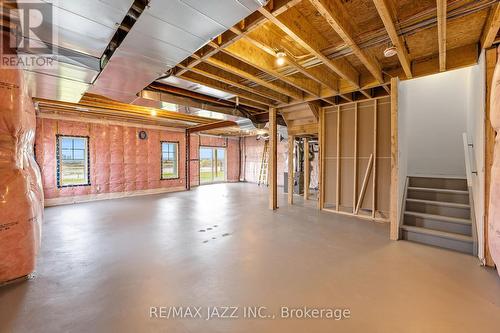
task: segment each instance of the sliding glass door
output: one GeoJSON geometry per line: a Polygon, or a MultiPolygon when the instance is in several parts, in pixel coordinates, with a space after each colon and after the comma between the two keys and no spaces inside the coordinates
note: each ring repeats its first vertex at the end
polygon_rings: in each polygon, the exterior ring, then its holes
{"type": "Polygon", "coordinates": [[[206,147],[200,147],[200,183],[203,184],[218,182],[222,182],[226,181],[226,148],[206,147]]]}

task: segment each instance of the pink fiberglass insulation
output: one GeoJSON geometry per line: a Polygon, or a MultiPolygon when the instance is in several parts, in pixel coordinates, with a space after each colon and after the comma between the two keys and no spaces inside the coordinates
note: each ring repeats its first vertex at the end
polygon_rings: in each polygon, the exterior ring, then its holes
{"type": "Polygon", "coordinates": [[[40,245],[41,233],[41,226],[43,215],[43,196],[40,171],[35,161],[33,148],[36,128],[35,111],[31,99],[28,95],[20,70],[1,68],[0,74],[0,213],[0,283],[30,274],[34,271],[37,251],[40,245]]]}
{"type": "MultiPolygon", "coordinates": [[[[500,267],[500,62],[497,62],[492,81],[493,83],[491,95],[490,117],[492,126],[496,131],[497,135],[494,150],[494,156],[491,174],[491,181],[488,226],[488,240],[490,252],[493,259],[497,266],[500,267]]],[[[500,269],[497,271],[500,276],[500,269]]]]}
{"type": "MultiPolygon", "coordinates": [[[[245,181],[256,183],[258,183],[264,145],[264,140],[257,140],[256,136],[244,138],[244,161],[241,163],[245,163],[244,172],[245,181]]],[[[284,174],[286,166],[285,162],[287,157],[288,147],[287,140],[278,143],[277,151],[278,165],[277,163],[278,179],[278,186],[284,186],[284,174]]]]}
{"type": "Polygon", "coordinates": [[[37,159],[41,167],[44,191],[46,198],[51,199],[62,197],[75,197],[108,193],[129,192],[167,188],[178,190],[184,188],[185,166],[185,136],[184,132],[156,129],[144,129],[133,126],[118,125],[96,122],[74,121],[38,118],[36,141],[37,159]],[[57,187],[57,178],[56,139],[57,135],[78,136],[88,137],[89,141],[90,181],[90,186],[57,187]],[[177,142],[179,146],[179,178],[166,180],[161,180],[161,141],[177,142]],[[147,134],[147,139],[141,140],[138,134],[143,129],[147,134]]]}

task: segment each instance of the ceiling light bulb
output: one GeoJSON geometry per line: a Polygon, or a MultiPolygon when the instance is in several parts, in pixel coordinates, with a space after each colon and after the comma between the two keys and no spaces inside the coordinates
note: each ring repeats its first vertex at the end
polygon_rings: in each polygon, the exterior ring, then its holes
{"type": "Polygon", "coordinates": [[[285,64],[286,58],[286,53],[282,51],[280,51],[276,53],[277,59],[276,61],[278,66],[283,66],[285,64]]]}
{"type": "Polygon", "coordinates": [[[157,117],[157,111],[155,110],[151,110],[151,116],[155,117],[156,115],[157,117]]]}

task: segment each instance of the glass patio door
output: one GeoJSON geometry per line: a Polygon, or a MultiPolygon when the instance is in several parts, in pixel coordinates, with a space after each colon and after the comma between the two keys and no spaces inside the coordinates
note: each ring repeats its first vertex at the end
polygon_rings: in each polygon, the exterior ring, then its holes
{"type": "Polygon", "coordinates": [[[226,148],[200,147],[200,183],[203,184],[226,181],[226,148]]]}

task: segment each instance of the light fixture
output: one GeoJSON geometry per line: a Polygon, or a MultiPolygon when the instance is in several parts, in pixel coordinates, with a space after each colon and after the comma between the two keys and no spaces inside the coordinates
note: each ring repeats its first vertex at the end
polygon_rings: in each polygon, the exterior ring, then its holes
{"type": "Polygon", "coordinates": [[[156,117],[157,115],[157,111],[153,109],[151,111],[151,116],[156,117]]]}
{"type": "Polygon", "coordinates": [[[286,53],[283,51],[277,51],[276,54],[277,58],[276,62],[278,66],[283,66],[285,64],[286,58],[286,53]]]}
{"type": "Polygon", "coordinates": [[[387,48],[383,51],[385,57],[388,58],[389,58],[397,54],[397,48],[391,44],[389,44],[387,48]]]}

